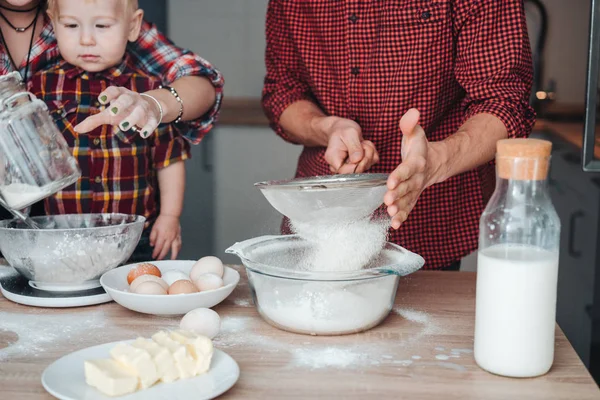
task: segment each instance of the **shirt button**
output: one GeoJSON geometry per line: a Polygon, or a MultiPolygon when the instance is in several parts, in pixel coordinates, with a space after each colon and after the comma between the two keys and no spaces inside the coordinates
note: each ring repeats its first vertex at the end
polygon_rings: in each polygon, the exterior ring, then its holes
{"type": "Polygon", "coordinates": [[[98,145],[100,144],[100,139],[98,138],[94,138],[93,143],[93,144],[97,146],[98,145]]]}
{"type": "Polygon", "coordinates": [[[354,75],[358,75],[360,73],[360,69],[357,67],[352,67],[351,69],[351,73],[354,75]]]}
{"type": "Polygon", "coordinates": [[[421,14],[421,18],[424,19],[429,19],[431,15],[432,14],[428,11],[423,11],[421,14]]]}
{"type": "Polygon", "coordinates": [[[355,23],[358,19],[358,18],[355,14],[351,14],[349,18],[349,20],[353,23],[355,23]]]}
{"type": "Polygon", "coordinates": [[[100,176],[96,176],[95,179],[95,183],[101,183],[102,179],[100,176]]]}

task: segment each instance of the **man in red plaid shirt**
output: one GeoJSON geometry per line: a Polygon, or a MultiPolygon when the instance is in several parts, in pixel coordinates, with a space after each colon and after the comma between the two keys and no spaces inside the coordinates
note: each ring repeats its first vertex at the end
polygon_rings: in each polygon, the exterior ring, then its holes
{"type": "Polygon", "coordinates": [[[45,200],[47,214],[96,213],[122,213],[144,215],[147,220],[143,236],[130,261],[147,261],[153,258],[164,258],[169,251],[174,260],[181,246],[179,217],[182,211],[185,182],[185,171],[183,161],[190,157],[190,144],[174,130],[172,124],[160,124],[160,120],[150,124],[144,107],[132,109],[118,126],[101,125],[84,133],[78,128],[89,115],[100,115],[105,107],[116,115],[119,108],[127,109],[126,98],[121,96],[131,90],[149,97],[151,105],[163,112],[156,99],[145,93],[160,86],[160,77],[151,77],[134,64],[131,56],[126,51],[127,42],[137,40],[142,22],[143,12],[137,8],[137,0],[106,0],[94,2],[82,2],[78,0],[55,0],[49,2],[49,12],[63,60],[47,70],[36,73],[29,82],[29,90],[46,103],[57,125],[67,141],[82,170],[82,177],[75,183],[45,200]],[[147,126],[153,126],[148,139],[141,137],[147,126]],[[107,94],[111,86],[115,94],[115,101],[111,103],[107,94]],[[160,189],[160,214],[157,205],[158,189],[160,189]],[[130,129],[137,123],[140,130],[130,129]]]}
{"type": "Polygon", "coordinates": [[[496,141],[503,138],[525,137],[530,133],[535,116],[528,104],[532,81],[532,63],[523,4],[521,0],[392,0],[302,1],[270,0],[267,15],[266,75],[263,93],[263,106],[277,133],[287,141],[305,146],[298,163],[297,177],[368,171],[390,173],[384,202],[392,219],[390,240],[422,255],[429,269],[457,269],[460,259],[476,249],[480,215],[494,187],[494,159],[496,141]]]}

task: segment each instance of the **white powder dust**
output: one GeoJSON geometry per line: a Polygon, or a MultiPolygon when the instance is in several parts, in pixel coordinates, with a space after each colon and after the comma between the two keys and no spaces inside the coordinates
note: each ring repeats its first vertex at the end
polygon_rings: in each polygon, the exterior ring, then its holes
{"type": "Polygon", "coordinates": [[[328,218],[321,221],[300,222],[291,220],[291,230],[312,245],[306,255],[300,261],[298,267],[306,270],[325,271],[347,271],[358,270],[364,267],[376,256],[381,252],[387,240],[389,224],[389,219],[372,220],[371,218],[341,222],[328,218]]]}
{"type": "Polygon", "coordinates": [[[436,359],[441,360],[448,360],[449,358],[449,356],[441,354],[439,354],[435,356],[436,359]]]}
{"type": "Polygon", "coordinates": [[[76,349],[82,347],[87,347],[91,338],[98,337],[98,344],[106,341],[105,328],[111,327],[113,334],[115,329],[105,316],[103,311],[98,310],[90,312],[67,315],[55,314],[32,314],[0,312],[0,325],[2,330],[6,332],[14,332],[18,337],[16,342],[0,350],[0,362],[13,359],[37,357],[42,354],[55,348],[61,344],[68,344],[68,348],[76,349]]]}
{"type": "Polygon", "coordinates": [[[293,349],[293,355],[296,367],[307,367],[311,369],[317,369],[329,367],[344,368],[358,364],[361,360],[366,357],[365,354],[360,354],[348,349],[342,349],[334,347],[330,347],[323,349],[299,348],[293,349]]]}
{"type": "Polygon", "coordinates": [[[252,305],[251,301],[244,299],[238,298],[234,300],[234,304],[238,306],[245,307],[251,307],[252,305]]]}
{"type": "Polygon", "coordinates": [[[443,328],[439,326],[431,320],[430,316],[427,313],[408,308],[397,307],[393,310],[396,314],[409,321],[417,323],[424,325],[425,329],[422,331],[422,335],[427,336],[435,335],[436,334],[440,334],[444,332],[443,328]]]}

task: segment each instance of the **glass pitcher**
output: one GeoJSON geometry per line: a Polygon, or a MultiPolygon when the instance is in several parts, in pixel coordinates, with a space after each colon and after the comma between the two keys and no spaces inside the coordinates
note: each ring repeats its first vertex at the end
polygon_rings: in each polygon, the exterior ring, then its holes
{"type": "Polygon", "coordinates": [[[13,72],[0,76],[0,100],[5,99],[16,93],[22,92],[26,91],[24,83],[23,84],[21,76],[18,72],[14,71],[13,72]]]}
{"type": "Polygon", "coordinates": [[[560,221],[550,198],[547,181],[550,162],[551,142],[535,139],[506,139],[498,142],[496,159],[497,181],[495,191],[481,218],[478,257],[476,298],[475,359],[480,367],[495,374],[513,377],[532,377],[545,374],[553,364],[560,236],[560,221]]]}
{"type": "Polygon", "coordinates": [[[32,93],[22,91],[0,99],[0,193],[2,205],[14,210],[21,210],[61,190],[79,179],[81,172],[75,158],[71,154],[69,146],[52,119],[44,102],[36,98],[32,93]]]}

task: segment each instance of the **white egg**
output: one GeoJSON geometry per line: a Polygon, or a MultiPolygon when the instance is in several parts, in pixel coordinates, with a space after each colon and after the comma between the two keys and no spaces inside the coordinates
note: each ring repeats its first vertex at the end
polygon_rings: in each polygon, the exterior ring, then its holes
{"type": "Polygon", "coordinates": [[[137,285],[135,293],[139,294],[156,295],[166,295],[167,293],[160,284],[152,281],[147,281],[141,283],[137,285]]]}
{"type": "Polygon", "coordinates": [[[217,289],[223,287],[224,285],[222,278],[215,274],[211,273],[207,273],[199,276],[194,282],[197,288],[202,292],[217,289]]]}
{"type": "Polygon", "coordinates": [[[220,327],[220,316],[214,311],[207,308],[197,308],[185,314],[180,323],[180,328],[183,330],[191,331],[209,338],[212,339],[219,333],[220,327]]]}
{"type": "Polygon", "coordinates": [[[190,277],[192,281],[196,281],[200,275],[208,273],[212,273],[222,278],[223,277],[224,269],[222,261],[218,258],[213,256],[207,256],[198,260],[193,266],[190,272],[190,277]]]}
{"type": "Polygon", "coordinates": [[[162,274],[162,278],[170,287],[175,281],[180,280],[186,280],[191,281],[190,277],[185,273],[181,271],[175,270],[170,270],[163,273],[162,274]]]}
{"type": "Polygon", "coordinates": [[[129,288],[130,292],[137,293],[137,288],[141,283],[146,282],[154,282],[160,285],[166,291],[170,286],[167,282],[160,278],[154,275],[146,274],[145,275],[141,275],[134,279],[131,284],[129,288]]]}

